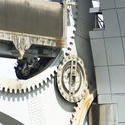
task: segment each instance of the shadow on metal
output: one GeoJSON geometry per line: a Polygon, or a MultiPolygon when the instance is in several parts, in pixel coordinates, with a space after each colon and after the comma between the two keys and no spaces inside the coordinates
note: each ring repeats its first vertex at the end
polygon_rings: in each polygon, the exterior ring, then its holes
{"type": "Polygon", "coordinates": [[[24,124],[11,117],[10,116],[5,114],[1,112],[0,113],[0,125],[24,125],[24,124]]]}

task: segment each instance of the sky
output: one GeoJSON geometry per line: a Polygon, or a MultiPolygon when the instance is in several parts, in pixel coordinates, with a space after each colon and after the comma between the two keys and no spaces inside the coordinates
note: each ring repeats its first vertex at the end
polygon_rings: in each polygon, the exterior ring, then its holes
{"type": "Polygon", "coordinates": [[[93,6],[95,7],[99,7],[99,2],[97,1],[93,1],[93,6]]]}
{"type": "Polygon", "coordinates": [[[14,71],[14,66],[16,66],[16,59],[2,58],[0,58],[0,78],[16,78],[15,69],[14,71]]]}

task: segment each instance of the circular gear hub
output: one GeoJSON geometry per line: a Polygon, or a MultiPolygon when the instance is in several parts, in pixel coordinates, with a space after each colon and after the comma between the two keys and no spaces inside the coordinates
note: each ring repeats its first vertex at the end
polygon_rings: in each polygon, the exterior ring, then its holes
{"type": "Polygon", "coordinates": [[[63,61],[62,64],[59,65],[57,75],[57,83],[59,90],[61,94],[67,101],[72,102],[76,102],[80,101],[83,97],[87,89],[88,83],[87,85],[86,75],[85,73],[83,61],[79,58],[74,56],[70,56],[66,57],[63,61]]]}

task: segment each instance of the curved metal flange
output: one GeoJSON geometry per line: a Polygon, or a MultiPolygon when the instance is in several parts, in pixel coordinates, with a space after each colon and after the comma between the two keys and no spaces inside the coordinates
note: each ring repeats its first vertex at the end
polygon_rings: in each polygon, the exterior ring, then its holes
{"type": "Polygon", "coordinates": [[[63,59],[62,63],[59,65],[57,73],[57,83],[59,90],[61,94],[64,98],[65,99],[70,102],[77,102],[81,100],[83,98],[88,87],[87,81],[86,79],[86,75],[85,73],[83,61],[79,58],[75,56],[67,56],[67,57],[63,59]]]}
{"type": "Polygon", "coordinates": [[[90,94],[89,90],[87,90],[85,95],[81,101],[77,103],[77,107],[74,107],[75,111],[76,112],[72,113],[72,118],[70,120],[70,125],[83,125],[86,115],[94,99],[94,94],[90,94]]]}

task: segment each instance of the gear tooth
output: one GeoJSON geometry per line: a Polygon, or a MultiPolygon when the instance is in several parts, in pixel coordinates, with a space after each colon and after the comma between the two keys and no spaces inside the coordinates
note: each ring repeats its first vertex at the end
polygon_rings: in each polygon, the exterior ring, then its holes
{"type": "Polygon", "coordinates": [[[35,85],[33,84],[31,88],[30,86],[30,91],[36,90],[35,89],[35,85]]]}
{"type": "Polygon", "coordinates": [[[76,102],[77,102],[77,100],[74,96],[73,101],[76,102]]]}
{"type": "Polygon", "coordinates": [[[37,90],[35,89],[39,88],[39,84],[35,84],[34,86],[34,90],[37,90]]]}
{"type": "Polygon", "coordinates": [[[13,93],[13,90],[11,89],[9,89],[9,93],[13,93]]]}
{"type": "MultiPolygon", "coordinates": [[[[33,84],[30,88],[31,92],[33,90],[35,90],[35,84],[33,84]]],[[[36,83],[36,85],[37,85],[37,84],[36,83]]]]}
{"type": "Polygon", "coordinates": [[[46,78],[47,82],[50,81],[50,78],[48,77],[46,78]]]}
{"type": "Polygon", "coordinates": [[[73,119],[70,119],[70,125],[72,125],[73,121],[73,119]]]}
{"type": "Polygon", "coordinates": [[[86,88],[88,88],[88,85],[86,81],[86,88]]]}
{"type": "Polygon", "coordinates": [[[62,97],[64,94],[64,92],[61,92],[62,97]]]}
{"type": "Polygon", "coordinates": [[[18,89],[18,93],[21,93],[21,89],[18,89]]]}
{"type": "Polygon", "coordinates": [[[43,80],[41,84],[42,85],[46,84],[45,80],[43,80]]]}
{"type": "Polygon", "coordinates": [[[24,93],[24,89],[21,89],[21,93],[24,93]]]}
{"type": "Polygon", "coordinates": [[[82,96],[80,95],[79,97],[79,101],[81,101],[82,100],[82,96]]]}
{"type": "Polygon", "coordinates": [[[68,97],[66,96],[65,95],[65,99],[68,101],[68,97]]]}
{"type": "Polygon", "coordinates": [[[54,73],[51,73],[50,76],[52,79],[54,77],[54,73]]]}
{"type": "Polygon", "coordinates": [[[86,89],[84,89],[84,93],[86,93],[86,89]]]}
{"type": "Polygon", "coordinates": [[[82,94],[82,96],[83,98],[85,94],[83,90],[81,96],[82,94]]]}
{"type": "Polygon", "coordinates": [[[39,88],[39,86],[40,88],[39,83],[35,84],[34,85],[34,90],[39,88]]]}
{"type": "Polygon", "coordinates": [[[9,91],[7,90],[9,89],[5,87],[5,92],[9,91]]]}
{"type": "Polygon", "coordinates": [[[0,91],[4,91],[6,89],[3,87],[4,88],[0,87],[0,91]]]}
{"type": "Polygon", "coordinates": [[[41,83],[39,83],[39,87],[43,86],[41,84],[41,83]]]}
{"type": "Polygon", "coordinates": [[[76,117],[75,116],[75,112],[72,113],[72,118],[76,117]]]}
{"type": "Polygon", "coordinates": [[[57,74],[57,72],[58,71],[54,70],[54,74],[57,74]]]}
{"type": "Polygon", "coordinates": [[[20,90],[19,88],[17,92],[20,94],[20,90]]]}
{"type": "Polygon", "coordinates": [[[61,86],[58,85],[58,89],[61,90],[61,86]]]}
{"type": "Polygon", "coordinates": [[[67,51],[71,51],[71,48],[70,47],[66,48],[69,50],[67,51]]]}
{"type": "Polygon", "coordinates": [[[16,93],[19,93],[19,89],[18,88],[16,93]]]}
{"type": "MultiPolygon", "coordinates": [[[[70,45],[73,45],[73,42],[70,42],[70,45]]],[[[74,38],[75,37],[71,38],[74,39],[74,38]]]]}
{"type": "Polygon", "coordinates": [[[65,56],[69,56],[69,53],[67,52],[66,51],[65,56]]]}
{"type": "Polygon", "coordinates": [[[29,92],[33,91],[34,89],[34,85],[32,85],[29,90],[29,92]]]}
{"type": "Polygon", "coordinates": [[[78,105],[78,109],[82,108],[81,107],[81,105],[78,105]]]}
{"type": "Polygon", "coordinates": [[[53,72],[52,70],[52,77],[54,77],[57,73],[57,66],[56,69],[55,68],[53,72]]]}
{"type": "Polygon", "coordinates": [[[70,124],[72,125],[76,125],[75,122],[76,121],[73,117],[73,119],[70,119],[70,124]]]}
{"type": "Polygon", "coordinates": [[[29,92],[30,92],[30,87],[27,87],[26,91],[29,92]]]}
{"type": "Polygon", "coordinates": [[[12,89],[12,92],[16,94],[17,93],[17,89],[12,89]]]}
{"type": "Polygon", "coordinates": [[[26,92],[29,92],[29,90],[30,89],[26,88],[26,92]]]}
{"type": "Polygon", "coordinates": [[[80,101],[78,100],[80,99],[76,98],[76,102],[80,101]]]}
{"type": "Polygon", "coordinates": [[[34,90],[38,88],[39,86],[40,85],[35,85],[34,88],[34,90]]]}
{"type": "Polygon", "coordinates": [[[38,83],[37,85],[37,89],[41,87],[41,83],[38,83]]]}
{"type": "Polygon", "coordinates": [[[44,77],[45,84],[48,83],[49,79],[47,76],[45,79],[44,77]]]}
{"type": "Polygon", "coordinates": [[[78,107],[74,107],[74,110],[77,111],[78,107]]]}
{"type": "Polygon", "coordinates": [[[10,93],[11,93],[11,91],[8,87],[7,92],[10,93]]]}
{"type": "Polygon", "coordinates": [[[2,88],[1,86],[0,91],[6,92],[5,91],[5,87],[2,88]]]}
{"type": "Polygon", "coordinates": [[[58,79],[59,78],[61,74],[60,71],[59,71],[57,75],[58,79]]]}
{"type": "Polygon", "coordinates": [[[69,98],[69,100],[70,102],[74,102],[72,98],[69,98]]]}
{"type": "Polygon", "coordinates": [[[47,81],[43,80],[43,84],[46,84],[46,82],[47,81]]]}
{"type": "Polygon", "coordinates": [[[26,89],[23,89],[24,93],[26,93],[26,89]]]}
{"type": "Polygon", "coordinates": [[[59,71],[62,71],[62,67],[60,65],[58,68],[59,71]]]}

